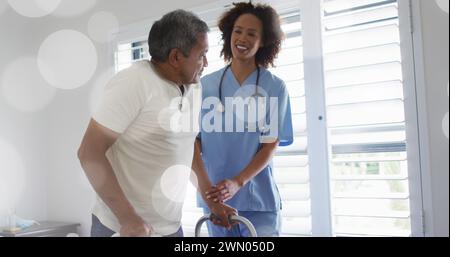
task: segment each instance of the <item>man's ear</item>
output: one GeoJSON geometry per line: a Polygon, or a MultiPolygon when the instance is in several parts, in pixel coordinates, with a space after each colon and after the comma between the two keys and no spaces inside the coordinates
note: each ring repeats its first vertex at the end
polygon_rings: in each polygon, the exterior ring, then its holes
{"type": "Polygon", "coordinates": [[[179,56],[181,53],[178,49],[174,48],[175,49],[171,49],[170,53],[169,51],[169,56],[168,58],[169,64],[175,67],[179,67],[180,63],[179,64],[180,59],[179,56]]]}

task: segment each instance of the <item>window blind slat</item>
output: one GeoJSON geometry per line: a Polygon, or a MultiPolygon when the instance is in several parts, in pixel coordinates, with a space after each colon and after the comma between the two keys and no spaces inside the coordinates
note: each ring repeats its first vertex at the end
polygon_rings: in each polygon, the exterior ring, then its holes
{"type": "Polygon", "coordinates": [[[285,81],[286,85],[286,87],[288,90],[290,97],[303,97],[305,96],[304,81],[305,80],[296,80],[292,81],[285,81]]]}
{"type": "Polygon", "coordinates": [[[282,42],[282,48],[284,49],[295,48],[299,48],[303,45],[302,38],[301,36],[294,36],[296,37],[292,37],[286,38],[287,39],[282,42]]]}
{"type": "Polygon", "coordinates": [[[310,190],[309,185],[305,184],[301,185],[301,184],[292,185],[284,184],[278,188],[281,196],[285,201],[305,201],[309,200],[310,196],[310,190]]]}
{"type": "Polygon", "coordinates": [[[393,132],[386,132],[364,133],[355,133],[340,135],[336,135],[332,137],[331,142],[334,145],[357,144],[385,143],[406,141],[405,131],[395,131],[393,132]]]}
{"type": "Polygon", "coordinates": [[[380,7],[369,8],[346,13],[342,15],[334,15],[329,18],[325,17],[324,21],[324,25],[326,29],[330,30],[362,24],[368,23],[385,19],[391,19],[397,17],[398,12],[396,3],[380,7]]]}
{"type": "Polygon", "coordinates": [[[278,64],[278,66],[274,69],[268,69],[275,75],[281,78],[286,81],[298,80],[302,80],[304,77],[303,66],[305,66],[301,63],[298,63],[294,64],[278,64]]]}
{"type": "Polygon", "coordinates": [[[405,119],[403,107],[403,101],[399,100],[390,100],[386,101],[358,104],[352,104],[340,106],[328,107],[328,121],[330,127],[337,127],[348,126],[377,124],[394,123],[403,122],[405,119]],[[358,113],[354,111],[358,109],[358,113]]]}
{"type": "Polygon", "coordinates": [[[337,156],[331,161],[334,163],[348,163],[363,162],[361,163],[368,162],[385,162],[398,161],[402,161],[402,162],[406,161],[406,157],[404,154],[400,153],[398,155],[384,156],[355,156],[337,156]]]}
{"type": "Polygon", "coordinates": [[[370,65],[329,71],[326,72],[326,78],[327,88],[334,87],[354,85],[374,83],[388,81],[393,80],[397,80],[402,81],[401,64],[398,62],[389,62],[380,64],[370,65]]]}
{"type": "Polygon", "coordinates": [[[373,46],[389,44],[394,43],[400,43],[400,40],[398,30],[399,29],[397,24],[390,24],[385,26],[375,27],[365,30],[360,30],[344,33],[340,33],[325,35],[324,44],[323,49],[325,54],[344,51],[354,49],[364,48],[373,46]]]}
{"type": "Polygon", "coordinates": [[[324,67],[326,71],[344,69],[350,68],[384,63],[395,62],[401,62],[400,50],[399,52],[400,47],[398,43],[393,43],[389,44],[357,49],[338,52],[333,53],[329,54],[324,57],[324,67]]]}
{"type": "Polygon", "coordinates": [[[372,175],[360,176],[356,175],[350,176],[346,176],[340,175],[342,176],[335,176],[330,179],[333,181],[394,181],[396,180],[401,181],[405,181],[409,178],[405,175],[401,176],[395,176],[383,175],[385,176],[379,175],[372,175]]]}
{"type": "Polygon", "coordinates": [[[359,213],[352,213],[338,212],[333,215],[337,216],[356,217],[376,218],[402,218],[400,219],[410,218],[410,215],[408,211],[395,211],[391,212],[387,212],[373,213],[374,212],[368,213],[361,212],[359,213]]]}
{"type": "Polygon", "coordinates": [[[285,201],[283,204],[282,212],[282,216],[284,217],[299,218],[305,218],[310,217],[311,213],[310,202],[308,201],[285,201]]]}
{"type": "Polygon", "coordinates": [[[374,4],[378,4],[381,2],[393,2],[391,1],[370,0],[356,0],[358,1],[352,0],[333,0],[331,1],[324,1],[324,11],[327,13],[332,13],[339,12],[345,10],[353,9],[364,6],[368,6],[374,4]]]}
{"type": "Polygon", "coordinates": [[[294,48],[284,49],[279,53],[278,57],[275,61],[275,65],[277,66],[282,65],[296,64],[300,61],[298,60],[303,60],[303,49],[300,47],[292,47],[294,48]]]}
{"type": "Polygon", "coordinates": [[[294,122],[293,127],[294,136],[302,135],[306,132],[307,128],[306,123],[306,114],[305,113],[301,114],[293,114],[291,118],[297,122],[294,122]]]}
{"type": "Polygon", "coordinates": [[[329,88],[327,92],[327,101],[329,105],[340,105],[344,104],[357,103],[378,101],[398,99],[403,99],[403,87],[401,81],[391,81],[389,82],[385,82],[369,84],[358,85],[345,87],[329,88]]]}
{"type": "Polygon", "coordinates": [[[278,185],[279,184],[287,185],[290,184],[308,184],[309,182],[309,174],[308,167],[276,167],[276,170],[274,170],[274,177],[278,185]]]}
{"type": "Polygon", "coordinates": [[[282,229],[284,236],[290,236],[288,235],[297,236],[303,235],[306,236],[310,236],[311,234],[311,223],[310,221],[311,217],[306,217],[304,218],[285,218],[282,223],[282,229]]]}
{"type": "Polygon", "coordinates": [[[402,199],[408,199],[409,195],[408,193],[396,193],[376,194],[364,194],[356,195],[353,193],[337,193],[339,194],[334,194],[333,198],[353,199],[393,199],[397,200],[402,199]]]}
{"type": "Polygon", "coordinates": [[[291,108],[291,112],[293,115],[298,114],[302,114],[306,112],[305,99],[304,95],[303,97],[292,97],[290,98],[291,108]]]}
{"type": "Polygon", "coordinates": [[[306,167],[308,164],[308,157],[304,155],[305,156],[274,156],[273,161],[275,167],[306,167]]]}

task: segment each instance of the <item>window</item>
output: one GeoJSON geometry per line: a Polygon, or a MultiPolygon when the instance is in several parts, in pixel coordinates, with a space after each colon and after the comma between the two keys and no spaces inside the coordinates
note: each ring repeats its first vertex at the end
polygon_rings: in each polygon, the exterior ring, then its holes
{"type": "Polygon", "coordinates": [[[410,236],[410,216],[405,124],[402,70],[397,0],[381,1],[368,1],[326,0],[323,4],[323,42],[325,81],[327,102],[328,126],[330,133],[329,141],[332,146],[331,188],[334,235],[404,236],[410,236]]]}
{"type": "Polygon", "coordinates": [[[118,45],[115,54],[115,71],[118,72],[131,66],[134,62],[146,59],[149,59],[148,48],[147,42],[145,41],[128,42],[124,43],[118,45]]]}
{"type": "MultiPolygon", "coordinates": [[[[403,28],[399,26],[399,2],[405,0],[333,0],[313,1],[293,0],[273,3],[282,19],[282,26],[286,36],[275,67],[270,70],[285,81],[289,91],[293,116],[295,140],[294,145],[279,148],[274,159],[274,174],[283,202],[282,236],[411,236],[415,230],[421,236],[422,228],[413,228],[411,224],[421,224],[417,216],[412,217],[411,201],[422,201],[410,198],[410,190],[420,191],[420,184],[410,184],[411,169],[410,154],[406,139],[418,136],[406,134],[406,126],[416,126],[405,119],[405,85],[400,33],[403,28]]],[[[149,27],[131,35],[124,33],[127,40],[117,41],[115,45],[115,71],[120,71],[138,60],[148,59],[146,39],[149,27]]],[[[220,57],[221,37],[216,25],[217,19],[224,9],[213,4],[193,11],[209,22],[211,29],[209,36],[210,48],[208,55],[209,66],[205,69],[204,75],[217,70],[225,65],[220,57]]],[[[195,188],[190,186],[183,211],[183,227],[187,236],[192,236],[196,222],[203,214],[196,206],[195,188]]],[[[205,225],[201,234],[206,235],[205,225]]]]}
{"type": "Polygon", "coordinates": [[[304,75],[302,27],[300,9],[295,9],[287,12],[279,12],[282,19],[282,27],[286,37],[276,63],[276,67],[271,69],[271,72],[284,80],[287,86],[290,97],[293,124],[294,128],[294,143],[287,147],[279,147],[274,159],[274,174],[282,199],[282,232],[283,236],[308,236],[312,234],[311,225],[311,214],[309,174],[310,173],[308,155],[307,125],[305,99],[305,88],[304,75]]]}

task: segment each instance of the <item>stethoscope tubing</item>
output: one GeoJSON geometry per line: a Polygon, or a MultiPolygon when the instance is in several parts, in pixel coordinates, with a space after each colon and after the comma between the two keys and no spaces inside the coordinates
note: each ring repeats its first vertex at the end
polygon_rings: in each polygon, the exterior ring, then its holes
{"type": "MultiPolygon", "coordinates": [[[[226,74],[226,73],[231,66],[231,64],[227,65],[221,76],[219,87],[218,92],[219,90],[219,99],[221,104],[221,108],[223,108],[223,110],[219,110],[222,112],[224,111],[224,107],[223,103],[222,94],[223,81],[226,74]]],[[[258,89],[259,85],[260,75],[260,68],[261,67],[257,66],[257,75],[255,89],[254,96],[258,97],[259,95],[258,89]]]]}

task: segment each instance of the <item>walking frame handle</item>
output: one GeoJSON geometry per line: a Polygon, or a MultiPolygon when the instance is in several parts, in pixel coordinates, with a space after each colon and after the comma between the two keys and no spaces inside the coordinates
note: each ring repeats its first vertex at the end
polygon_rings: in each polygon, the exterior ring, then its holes
{"type": "MultiPolygon", "coordinates": [[[[249,220],[244,217],[235,215],[230,215],[229,218],[229,222],[239,222],[245,225],[249,231],[250,233],[250,237],[257,237],[257,233],[256,230],[253,225],[249,220]]],[[[195,227],[195,237],[199,237],[202,225],[205,221],[210,220],[212,220],[210,219],[216,215],[212,214],[207,214],[200,218],[195,227]]]]}

